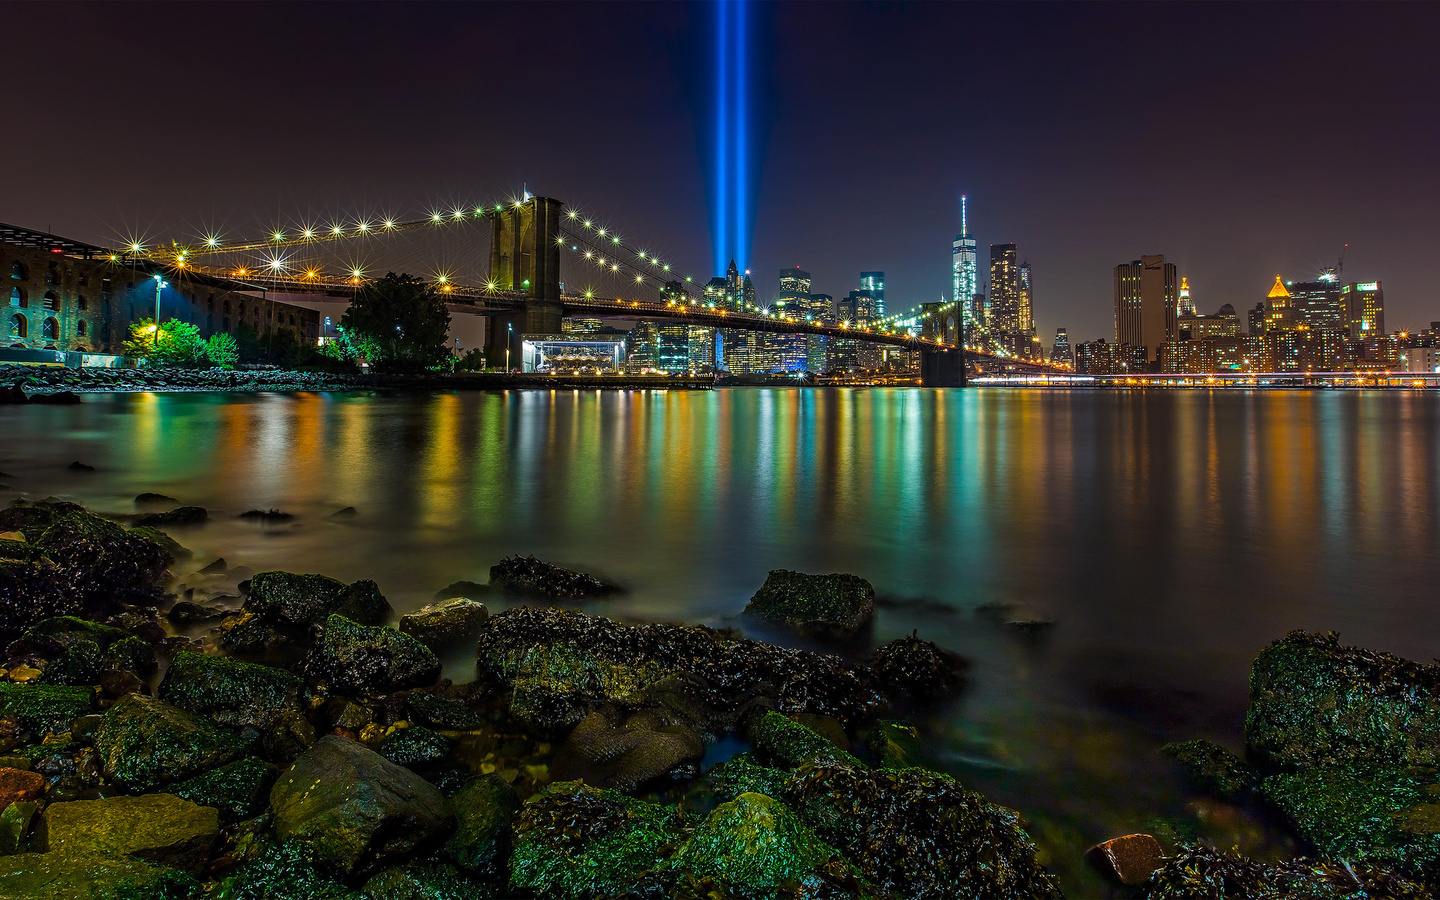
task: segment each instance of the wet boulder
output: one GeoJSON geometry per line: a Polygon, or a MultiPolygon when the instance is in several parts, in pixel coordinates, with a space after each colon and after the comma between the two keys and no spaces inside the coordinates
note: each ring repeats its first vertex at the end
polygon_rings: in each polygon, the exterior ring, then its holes
{"type": "Polygon", "coordinates": [[[608,701],[628,710],[654,705],[654,688],[678,677],[706,685],[705,710],[696,709],[697,719],[713,718],[733,725],[746,705],[760,697],[769,698],[781,712],[814,712],[848,722],[866,717],[883,704],[867,669],[853,668],[835,656],[771,646],[701,626],[658,624],[627,626],[608,619],[545,607],[523,607],[506,610],[489,618],[477,642],[477,672],[481,679],[508,687],[513,691],[512,715],[518,705],[568,727],[578,723],[594,706],[608,701]]]}
{"type": "Polygon", "coordinates": [[[690,727],[668,721],[655,711],[645,710],[626,716],[610,704],[591,713],[578,723],[558,749],[552,766],[557,778],[564,780],[582,779],[589,784],[629,792],[658,779],[694,778],[706,747],[703,738],[690,727]]]}
{"type": "Polygon", "coordinates": [[[166,787],[166,792],[195,804],[216,809],[224,822],[231,823],[256,816],[264,811],[268,803],[269,792],[278,774],[276,766],[261,759],[250,757],[217,768],[181,782],[166,787]]]}
{"type": "Polygon", "coordinates": [[[431,727],[450,730],[469,730],[481,727],[488,719],[483,713],[472,710],[461,702],[421,691],[413,691],[406,695],[406,702],[411,720],[421,722],[431,727]]]}
{"type": "Polygon", "coordinates": [[[937,703],[955,699],[965,685],[965,672],[969,664],[964,659],[912,634],[890,642],[877,649],[871,663],[877,683],[886,694],[897,699],[906,699],[919,704],[937,703]]]}
{"type": "Polygon", "coordinates": [[[0,683],[0,717],[14,718],[22,730],[37,738],[47,734],[67,732],[73,720],[94,710],[95,700],[94,691],[87,687],[75,687],[4,683],[0,683]]]}
{"type": "Polygon", "coordinates": [[[322,738],[275,783],[270,796],[276,836],[302,845],[319,865],[344,880],[357,881],[392,860],[409,855],[444,839],[454,825],[454,816],[445,798],[424,779],[356,742],[330,734],[322,738]]]}
{"type": "Polygon", "coordinates": [[[453,865],[427,860],[414,860],[382,870],[368,880],[359,891],[360,900],[485,900],[502,898],[507,895],[502,886],[477,882],[453,865]]]}
{"type": "Polygon", "coordinates": [[[923,900],[961,896],[991,900],[1026,900],[1061,897],[1057,882],[1038,862],[1034,845],[1020,827],[1017,814],[965,789],[948,776],[919,769],[897,770],[865,769],[832,760],[804,764],[787,782],[781,797],[817,835],[857,866],[866,880],[885,892],[923,900]]]}
{"type": "Polygon", "coordinates": [[[0,867],[0,896],[13,900],[75,900],[79,898],[95,898],[99,900],[128,900],[133,897],[148,900],[184,900],[202,893],[199,883],[181,871],[151,864],[133,856],[88,856],[60,853],[21,853],[4,857],[4,865],[0,867]]]}
{"type": "Polygon", "coordinates": [[[1145,900],[1196,900],[1200,898],[1304,898],[1308,900],[1340,900],[1366,898],[1418,898],[1434,896],[1434,884],[1424,884],[1401,872],[1361,861],[1332,861],[1302,858],[1278,862],[1264,862],[1227,853],[1202,845],[1183,845],[1167,858],[1146,884],[1140,896],[1145,900]]]}
{"type": "Polygon", "coordinates": [[[555,599],[593,599],[616,593],[619,586],[601,580],[587,573],[566,569],[538,559],[533,556],[511,556],[490,567],[490,589],[514,595],[555,599]]]}
{"type": "Polygon", "coordinates": [[[168,703],[138,694],[128,694],[117,701],[105,714],[105,719],[94,735],[94,746],[106,776],[133,790],[147,790],[171,781],[181,780],[232,761],[245,749],[238,737],[229,730],[168,703]]]}
{"type": "Polygon", "coordinates": [[[673,808],[632,799],[619,792],[591,787],[579,782],[555,782],[525,805],[515,825],[514,847],[510,857],[510,885],[513,890],[561,900],[587,900],[592,897],[623,895],[647,871],[668,857],[683,839],[682,823],[673,808]]]}
{"type": "Polygon", "coordinates": [[[808,762],[835,761],[857,766],[862,765],[855,757],[839,748],[830,740],[810,728],[774,711],[763,711],[746,718],[745,736],[754,748],[756,757],[762,762],[786,768],[793,768],[808,762]]]}
{"type": "Polygon", "coordinates": [[[1341,645],[1337,636],[1294,632],[1264,649],[1252,664],[1245,740],[1250,751],[1270,768],[1301,768],[1342,764],[1417,765],[1440,766],[1440,666],[1416,663],[1386,654],[1341,645]]]}
{"type": "Polygon", "coordinates": [[[338,691],[372,694],[433,684],[440,675],[441,665],[435,654],[413,637],[388,627],[371,627],[359,624],[339,615],[332,615],[327,619],[318,662],[319,669],[338,691]]]}
{"type": "Polygon", "coordinates": [[[361,624],[376,625],[388,620],[393,610],[373,581],[363,580],[349,585],[323,575],[271,571],[258,573],[249,580],[245,610],[259,615],[267,621],[290,626],[309,626],[322,624],[329,615],[338,614],[361,624]]]}
{"type": "Polygon", "coordinates": [[[314,731],[304,714],[305,687],[298,677],[282,669],[189,651],[177,654],[158,690],[158,697],[162,700],[225,725],[236,727],[250,726],[262,731],[267,751],[286,762],[315,741],[314,731]]]}
{"type": "Polygon", "coordinates": [[[916,766],[922,754],[920,733],[915,726],[898,722],[882,720],[872,724],[862,736],[863,745],[881,768],[903,769],[916,766]]]}
{"type": "Polygon", "coordinates": [[[206,862],[219,830],[219,818],[216,809],[194,804],[169,794],[149,794],[135,797],[122,796],[98,800],[51,803],[46,807],[40,822],[37,841],[51,853],[80,856],[136,856],[149,862],[198,874],[206,862]]]}
{"type": "Polygon", "coordinates": [[[1165,745],[1161,750],[1180,764],[1185,770],[1187,777],[1196,787],[1221,799],[1234,800],[1242,798],[1259,786],[1260,776],[1257,771],[1226,749],[1207,740],[1193,740],[1165,745]]]}
{"type": "Polygon", "coordinates": [[[521,802],[515,791],[507,782],[495,775],[482,775],[468,780],[449,799],[456,816],[456,828],[443,847],[443,855],[457,866],[487,881],[504,881],[513,835],[513,822],[521,807],[521,802]]]}
{"type": "Polygon", "coordinates": [[[28,848],[26,838],[40,804],[33,801],[17,801],[10,804],[0,811],[0,856],[10,856],[28,848]]]}
{"type": "Polygon", "coordinates": [[[450,740],[423,726],[413,725],[405,728],[398,728],[384,738],[378,749],[380,754],[391,762],[412,769],[435,765],[445,760],[450,750],[450,740]]]}
{"type": "Polygon", "coordinates": [[[1164,851],[1157,839],[1148,834],[1130,834],[1105,841],[1092,847],[1086,854],[1087,860],[1104,875],[1121,884],[1134,886],[1144,884],[1162,864],[1164,851]]]}
{"type": "Polygon", "coordinates": [[[746,614],[787,625],[811,634],[833,637],[850,637],[869,627],[873,621],[875,606],[875,589],[866,579],[850,574],[839,573],[816,575],[777,569],[769,572],[763,585],[751,598],[745,609],[746,614]]]}
{"type": "Polygon", "coordinates": [[[709,886],[721,896],[762,900],[794,891],[799,896],[813,896],[826,888],[825,897],[862,896],[851,866],[837,851],[818,838],[793,812],[776,799],[757,793],[743,793],[734,800],[722,804],[709,814],[664,866],[676,875],[682,886],[709,886]],[[848,881],[849,891],[840,887],[848,881]]]}
{"type": "Polygon", "coordinates": [[[436,651],[466,643],[475,639],[488,615],[488,611],[484,604],[462,597],[456,597],[423,608],[413,613],[402,616],[399,622],[399,630],[414,637],[431,649],[436,651]]]}
{"type": "Polygon", "coordinates": [[[45,778],[37,773],[10,767],[2,767],[0,771],[0,812],[13,803],[37,800],[44,792],[46,785],[45,778]]]}
{"type": "Polygon", "coordinates": [[[135,521],[135,525],[145,527],[155,527],[162,528],[176,526],[185,526],[202,524],[208,519],[208,513],[206,509],[196,506],[181,506],[164,512],[152,513],[139,516],[135,521]]]}
{"type": "Polygon", "coordinates": [[[227,900],[287,900],[293,898],[308,900],[358,900],[357,894],[319,867],[305,846],[298,843],[281,843],[267,842],[233,874],[222,882],[219,896],[227,900]]]}
{"type": "Polygon", "coordinates": [[[773,797],[780,796],[789,777],[789,772],[760,765],[751,754],[741,753],[710,769],[687,793],[687,807],[704,810],[734,799],[747,792],[751,792],[773,797]]]}
{"type": "Polygon", "coordinates": [[[62,571],[37,548],[24,541],[0,538],[0,641],[13,638],[38,622],[53,616],[79,612],[81,608],[80,599],[63,589],[62,571]]]}

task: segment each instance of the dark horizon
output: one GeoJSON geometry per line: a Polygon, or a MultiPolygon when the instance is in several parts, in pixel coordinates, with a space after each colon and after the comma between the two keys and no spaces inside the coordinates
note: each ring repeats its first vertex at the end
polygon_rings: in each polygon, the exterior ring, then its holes
{"type": "MultiPolygon", "coordinates": [[[[1348,248],[1346,280],[1384,281],[1388,330],[1417,329],[1440,317],[1420,261],[1440,239],[1432,96],[1440,67],[1429,48],[1440,30],[1440,13],[1424,5],[795,5],[757,5],[755,230],[751,266],[761,298],[774,296],[779,269],[798,265],[814,274],[814,291],[843,297],[865,270],[885,270],[891,311],[949,295],[949,248],[964,191],[985,268],[988,243],[1015,242],[1034,268],[1036,318],[1046,347],[1059,325],[1076,341],[1112,336],[1112,266],[1161,251],[1188,277],[1202,313],[1231,302],[1242,313],[1264,297],[1276,275],[1305,280],[1348,248]]],[[[436,203],[479,202],[529,189],[599,213],[704,278],[711,254],[706,164],[711,10],[698,4],[412,6],[12,4],[13,72],[35,74],[31,89],[12,93],[9,192],[0,220],[104,244],[132,232],[177,238],[219,225],[238,235],[327,210],[420,213],[436,203]]]]}

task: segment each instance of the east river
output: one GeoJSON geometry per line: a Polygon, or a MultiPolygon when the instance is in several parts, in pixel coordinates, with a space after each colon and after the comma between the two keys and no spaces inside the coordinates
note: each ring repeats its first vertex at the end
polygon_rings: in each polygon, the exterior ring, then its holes
{"type": "MultiPolygon", "coordinates": [[[[1188,793],[1158,748],[1167,741],[1203,736],[1241,750],[1249,661],[1262,646],[1292,629],[1339,631],[1345,641],[1428,661],[1440,651],[1440,395],[1417,392],[1104,392],[734,389],[709,392],[513,392],[436,394],[86,395],[83,405],[0,407],[0,500],[62,496],[106,512],[133,513],[136,493],[153,490],[210,509],[209,524],[171,532],[195,554],[181,575],[223,555],[232,566],[325,573],[346,580],[373,577],[400,611],[420,606],[453,580],[486,581],[489,566],[507,554],[528,553],[619,581],[629,593],[585,607],[614,617],[708,623],[775,640],[739,615],[769,568],[853,572],[872,580],[881,598],[875,643],[915,631],[973,660],[971,688],[930,726],[936,763],[994,799],[1020,809],[1072,892],[1089,883],[1078,849],[1171,818],[1263,853],[1264,835],[1188,793]],[[247,509],[276,507],[296,518],[268,525],[235,518],[247,509]],[[1033,631],[1006,622],[1052,622],[1033,631]]],[[[466,678],[467,660],[451,659],[449,674],[466,678]]]]}

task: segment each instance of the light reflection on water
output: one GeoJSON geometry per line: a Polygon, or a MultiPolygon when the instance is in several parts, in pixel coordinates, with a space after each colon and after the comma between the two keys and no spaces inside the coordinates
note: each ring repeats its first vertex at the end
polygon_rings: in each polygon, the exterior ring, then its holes
{"type": "Polygon", "coordinates": [[[1440,650],[1437,537],[1440,396],[1415,393],[1123,393],[984,391],[743,389],[692,393],[542,392],[423,395],[92,395],[79,407],[0,407],[0,480],[33,499],[55,493],[105,510],[129,512],[136,492],[156,490],[211,509],[212,523],[175,534],[203,563],[220,554],[234,564],[374,578],[399,609],[413,608],[453,579],[485,580],[488,567],[507,553],[527,553],[596,571],[631,588],[604,607],[617,615],[730,624],[771,567],[857,572],[889,599],[877,622],[877,640],[919,632],[976,660],[975,684],[946,724],[945,756],[964,780],[1036,815],[1037,830],[1089,841],[1141,825],[1143,815],[1177,809],[1182,798],[1153,749],[1165,740],[1206,734],[1238,748],[1249,660],[1263,644],[1293,628],[1340,630],[1346,640],[1428,660],[1440,650]],[[1013,615],[1054,620],[1050,633],[1028,637],[973,613],[981,603],[1014,603],[1013,615]],[[278,507],[298,515],[291,525],[263,529],[232,517],[251,507],[278,507]],[[360,516],[342,524],[324,516],[353,504],[360,516]],[[98,467],[94,474],[64,470],[75,458],[98,467]]]}

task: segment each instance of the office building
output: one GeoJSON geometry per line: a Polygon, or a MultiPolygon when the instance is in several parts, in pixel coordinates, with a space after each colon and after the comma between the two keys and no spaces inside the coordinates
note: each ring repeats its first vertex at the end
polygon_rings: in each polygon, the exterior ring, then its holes
{"type": "Polygon", "coordinates": [[[952,301],[961,311],[963,319],[961,329],[967,344],[971,342],[973,335],[977,341],[983,322],[983,301],[977,306],[973,301],[979,292],[977,244],[975,238],[968,232],[967,199],[963,194],[961,200],[961,229],[952,242],[952,258],[951,262],[953,290],[952,301]]]}
{"type": "Polygon", "coordinates": [[[860,290],[867,293],[873,298],[877,318],[882,318],[886,317],[885,284],[885,273],[881,271],[860,272],[860,290]]]}
{"type": "Polygon", "coordinates": [[[1287,285],[1294,314],[1296,327],[1312,331],[1342,332],[1346,330],[1346,315],[1345,304],[1334,267],[1321,270],[1317,280],[1306,282],[1292,282],[1287,285]]]}
{"type": "Polygon", "coordinates": [[[1076,374],[1093,375],[1118,375],[1140,373],[1147,371],[1149,364],[1145,347],[1123,344],[1111,344],[1100,338],[1092,342],[1078,344],[1074,349],[1075,368],[1076,374]]]}
{"type": "MultiPolygon", "coordinates": [[[[803,334],[764,334],[762,343],[765,348],[765,367],[768,372],[797,372],[807,370],[807,336],[803,334]]],[[[809,315],[811,274],[797,267],[780,271],[780,287],[774,309],[778,316],[804,321],[809,315]]]]}
{"type": "Polygon", "coordinates": [[[1163,254],[1144,256],[1130,263],[1117,265],[1114,271],[1114,307],[1116,344],[1142,347],[1148,359],[1156,361],[1160,345],[1176,338],[1178,311],[1178,288],[1175,264],[1166,262],[1163,254]]]}
{"type": "Polygon", "coordinates": [[[990,244],[990,294],[987,324],[991,332],[1012,333],[1020,330],[1020,306],[1021,300],[1020,267],[1015,243],[990,244]]]}
{"type": "Polygon", "coordinates": [[[1178,316],[1183,317],[1188,315],[1193,317],[1198,312],[1191,296],[1187,277],[1182,276],[1179,290],[1178,301],[1178,316]]]}
{"type": "Polygon", "coordinates": [[[1293,330],[1297,324],[1295,311],[1291,305],[1291,295],[1279,275],[1266,298],[1265,333],[1293,330]]]}
{"type": "Polygon", "coordinates": [[[1057,328],[1055,338],[1050,352],[1049,361],[1052,365],[1061,366],[1068,368],[1073,368],[1074,362],[1066,328],[1057,328]]]}
{"type": "Polygon", "coordinates": [[[1247,314],[1249,335],[1260,335],[1264,333],[1265,329],[1265,318],[1266,310],[1264,302],[1259,302],[1253,309],[1249,310],[1247,314]]]}
{"type": "Polygon", "coordinates": [[[1341,289],[1346,311],[1348,333],[1351,339],[1356,340],[1375,338],[1385,334],[1383,292],[1380,281],[1346,284],[1341,289]]]}
{"type": "MultiPolygon", "coordinates": [[[[833,339],[825,335],[811,334],[806,336],[806,369],[811,372],[818,373],[829,371],[831,367],[829,356],[830,343],[833,339]]],[[[809,318],[813,321],[830,324],[836,322],[833,296],[826,294],[811,294],[808,299],[809,318]]]]}
{"type": "Polygon", "coordinates": [[[1221,306],[1215,314],[1210,316],[1195,314],[1193,304],[1190,313],[1177,317],[1177,339],[1181,341],[1198,340],[1235,336],[1239,334],[1239,323],[1234,307],[1228,303],[1221,306]]]}

